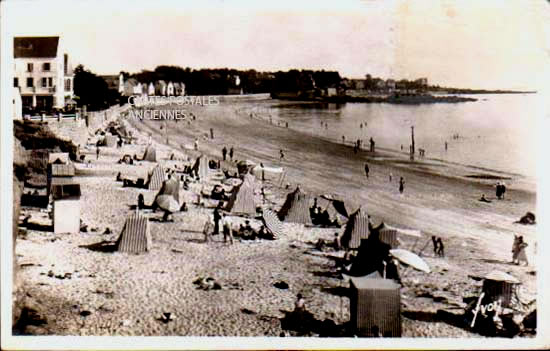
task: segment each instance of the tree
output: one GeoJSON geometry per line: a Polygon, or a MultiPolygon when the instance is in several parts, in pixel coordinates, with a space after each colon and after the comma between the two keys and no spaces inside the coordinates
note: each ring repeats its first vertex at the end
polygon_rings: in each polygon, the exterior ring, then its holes
{"type": "Polygon", "coordinates": [[[116,104],[121,96],[115,91],[110,91],[107,84],[104,79],[85,69],[83,65],[78,65],[74,71],[74,92],[77,97],[78,95],[78,106],[87,106],[88,110],[93,111],[107,108],[111,105],[116,104]]]}

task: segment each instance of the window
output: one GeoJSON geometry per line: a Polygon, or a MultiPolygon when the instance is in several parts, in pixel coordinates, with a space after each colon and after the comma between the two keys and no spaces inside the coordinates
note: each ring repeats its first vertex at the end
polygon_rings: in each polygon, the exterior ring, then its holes
{"type": "Polygon", "coordinates": [[[16,87],[20,86],[19,85],[18,82],[18,78],[16,77],[15,77],[13,82],[13,86],[16,87]]]}
{"type": "Polygon", "coordinates": [[[51,87],[53,86],[53,78],[49,77],[48,80],[48,86],[51,87]]]}
{"type": "Polygon", "coordinates": [[[27,71],[29,72],[33,72],[33,63],[28,63],[27,66],[27,71]]]}
{"type": "Polygon", "coordinates": [[[70,79],[66,79],[65,82],[65,91],[70,91],[71,89],[71,81],[70,79]]]}
{"type": "Polygon", "coordinates": [[[27,78],[27,87],[31,87],[35,86],[33,84],[33,78],[27,78]]]}
{"type": "Polygon", "coordinates": [[[47,78],[42,78],[42,87],[47,87],[47,78]]]}
{"type": "Polygon", "coordinates": [[[47,62],[43,64],[43,71],[50,71],[50,64],[51,63],[47,62]]]}

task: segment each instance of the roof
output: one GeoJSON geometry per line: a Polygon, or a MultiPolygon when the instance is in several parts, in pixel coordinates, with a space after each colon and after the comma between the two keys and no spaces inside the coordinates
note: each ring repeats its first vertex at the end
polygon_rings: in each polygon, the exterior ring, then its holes
{"type": "Polygon", "coordinates": [[[390,279],[383,279],[360,277],[350,277],[351,283],[356,289],[363,290],[374,290],[372,289],[381,290],[393,290],[397,289],[401,286],[390,279]]]}
{"type": "Polygon", "coordinates": [[[71,177],[75,175],[75,168],[73,164],[51,164],[51,175],[54,177],[71,177]]]}
{"type": "Polygon", "coordinates": [[[511,275],[501,271],[497,271],[495,270],[493,271],[492,271],[488,274],[485,277],[486,280],[501,281],[515,284],[519,284],[520,282],[518,279],[511,275]]]}
{"type": "Polygon", "coordinates": [[[59,37],[14,37],[14,58],[52,58],[57,56],[59,37]]]}
{"type": "Polygon", "coordinates": [[[80,184],[67,184],[63,185],[53,185],[51,190],[52,196],[54,200],[58,200],[72,198],[79,198],[81,195],[80,184]]]}
{"type": "Polygon", "coordinates": [[[69,153],[59,152],[51,152],[48,157],[49,159],[48,163],[58,163],[56,164],[62,163],[66,164],[70,162],[69,153]]]}

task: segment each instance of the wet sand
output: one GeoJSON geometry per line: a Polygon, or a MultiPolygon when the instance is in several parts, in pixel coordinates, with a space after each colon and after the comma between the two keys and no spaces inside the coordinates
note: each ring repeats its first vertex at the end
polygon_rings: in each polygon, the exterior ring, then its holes
{"type": "MultiPolygon", "coordinates": [[[[339,325],[349,319],[349,300],[338,295],[338,288],[346,284],[332,276],[335,252],[320,252],[313,247],[318,238],[332,239],[336,229],[306,228],[300,225],[285,224],[285,235],[274,241],[238,241],[232,246],[223,244],[221,236],[214,236],[214,242],[205,244],[201,231],[210,209],[190,205],[190,212],[175,214],[173,223],[159,223],[161,213],[150,214],[153,243],[151,252],[141,255],[93,251],[80,246],[116,239],[139,193],[144,194],[146,204],[151,202],[155,192],[141,189],[124,188],[113,178],[120,167],[111,167],[124,153],[141,154],[144,150],[148,132],[153,132],[161,164],[175,148],[182,150],[181,145],[192,145],[194,138],[214,129],[215,139],[200,138],[200,151],[220,158],[222,145],[235,146],[235,159],[248,159],[286,168],[291,189],[298,184],[306,191],[315,194],[334,193],[354,204],[365,206],[375,224],[381,222],[422,231],[424,238],[416,243],[404,237],[403,247],[420,249],[428,244],[422,254],[433,270],[431,274],[402,269],[403,336],[459,337],[476,335],[436,319],[437,308],[458,311],[464,306],[461,298],[478,292],[480,283],[467,275],[482,275],[496,269],[508,272],[520,279],[527,294],[536,294],[533,251],[536,243],[536,227],[512,224],[526,212],[535,210],[535,192],[514,188],[513,181],[508,181],[507,199],[487,204],[477,201],[481,193],[493,198],[494,188],[482,181],[463,178],[463,170],[450,164],[444,171],[372,157],[395,157],[383,153],[354,155],[351,148],[302,134],[293,130],[271,126],[265,121],[245,115],[230,101],[217,106],[187,108],[198,117],[193,123],[126,120],[140,132],[140,145],[127,145],[120,149],[103,149],[100,160],[92,163],[98,174],[78,177],[83,193],[81,218],[93,231],[64,235],[28,230],[25,237],[18,239],[17,252],[24,284],[48,320],[48,324],[28,329],[33,334],[75,335],[165,335],[278,336],[282,330],[279,321],[286,311],[292,310],[296,294],[300,292],[305,296],[307,309],[319,320],[330,319],[339,325]],[[522,234],[528,243],[529,268],[510,265],[513,234],[522,234]],[[222,286],[221,290],[199,291],[192,282],[199,276],[215,278],[222,286]],[[445,244],[446,258],[435,258],[431,251],[431,235],[441,236],[445,244]],[[176,318],[167,324],[157,320],[163,312],[172,312],[176,318]],[[398,180],[402,175],[406,182],[404,194],[398,194],[398,180]],[[367,181],[363,169],[365,160],[369,161],[370,175],[367,181]],[[280,281],[288,283],[289,289],[277,289],[274,284],[280,281]],[[279,148],[285,151],[285,160],[279,161],[279,148]],[[164,146],[166,127],[170,146],[164,146]],[[59,279],[64,273],[71,273],[71,279],[59,279]],[[102,234],[108,226],[113,234],[102,234]],[[391,184],[388,178],[390,171],[394,175],[391,184]],[[432,313],[433,321],[423,320],[432,313]],[[91,312],[85,318],[81,311],[91,312]]],[[[276,209],[282,204],[287,190],[268,185],[268,198],[276,209]]],[[[180,194],[190,203],[200,187],[195,186],[180,194]]],[[[151,168],[152,164],[145,162],[138,166],[120,166],[151,168]]]]}

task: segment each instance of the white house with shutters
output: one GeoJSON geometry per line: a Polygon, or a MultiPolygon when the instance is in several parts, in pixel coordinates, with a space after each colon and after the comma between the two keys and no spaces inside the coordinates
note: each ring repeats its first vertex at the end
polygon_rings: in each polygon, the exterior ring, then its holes
{"type": "Polygon", "coordinates": [[[74,96],[73,87],[73,73],[68,56],[62,49],[60,37],[14,37],[14,71],[13,86],[19,89],[23,108],[29,108],[48,111],[52,108],[63,108],[68,100],[74,96]]]}

